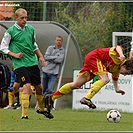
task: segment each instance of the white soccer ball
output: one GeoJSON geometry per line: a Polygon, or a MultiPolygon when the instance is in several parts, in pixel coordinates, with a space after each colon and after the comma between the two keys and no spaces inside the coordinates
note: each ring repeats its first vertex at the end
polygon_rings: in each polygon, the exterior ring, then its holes
{"type": "Polygon", "coordinates": [[[107,120],[110,122],[115,123],[119,123],[121,118],[121,115],[119,111],[117,110],[110,110],[107,114],[107,120]]]}

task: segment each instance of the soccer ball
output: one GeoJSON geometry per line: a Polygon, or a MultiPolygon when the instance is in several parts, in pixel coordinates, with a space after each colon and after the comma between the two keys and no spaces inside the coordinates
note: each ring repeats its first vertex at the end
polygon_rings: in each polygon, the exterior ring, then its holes
{"type": "Polygon", "coordinates": [[[115,123],[119,123],[121,118],[121,115],[119,111],[117,110],[110,110],[107,114],[107,120],[110,122],[115,123]]]}

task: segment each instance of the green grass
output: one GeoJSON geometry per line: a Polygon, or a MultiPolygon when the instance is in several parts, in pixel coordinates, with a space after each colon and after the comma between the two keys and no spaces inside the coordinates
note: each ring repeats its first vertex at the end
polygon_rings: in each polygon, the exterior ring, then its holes
{"type": "Polygon", "coordinates": [[[106,118],[107,111],[100,111],[88,110],[90,111],[84,110],[74,110],[68,109],[52,110],[52,114],[54,115],[54,119],[49,119],[40,114],[37,114],[34,108],[30,108],[29,111],[29,119],[27,120],[21,120],[20,118],[21,114],[21,110],[15,110],[7,109],[9,110],[0,109],[0,131],[38,131],[42,132],[49,131],[81,131],[85,132],[94,131],[133,131],[132,117],[132,113],[121,112],[122,117],[120,123],[109,123],[106,118]]]}

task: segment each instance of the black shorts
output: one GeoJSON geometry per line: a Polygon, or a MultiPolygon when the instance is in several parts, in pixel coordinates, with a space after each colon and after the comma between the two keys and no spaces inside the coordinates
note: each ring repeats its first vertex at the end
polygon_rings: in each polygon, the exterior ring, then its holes
{"type": "Polygon", "coordinates": [[[41,84],[40,70],[38,66],[36,64],[35,66],[27,67],[23,67],[19,68],[14,71],[16,75],[16,80],[20,82],[22,86],[27,83],[31,83],[31,85],[35,86],[41,84]]]}
{"type": "MultiPolygon", "coordinates": [[[[22,87],[23,86],[20,79],[19,78],[15,73],[15,81],[14,82],[20,83],[20,87],[22,87]]],[[[14,70],[14,72],[15,72],[15,71],[14,70]]]]}
{"type": "Polygon", "coordinates": [[[20,83],[19,78],[15,73],[15,82],[20,83]]]}

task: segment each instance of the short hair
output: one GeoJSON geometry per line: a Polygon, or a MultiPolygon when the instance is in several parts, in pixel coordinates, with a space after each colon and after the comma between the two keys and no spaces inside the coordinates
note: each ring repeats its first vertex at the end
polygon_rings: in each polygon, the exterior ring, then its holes
{"type": "Polygon", "coordinates": [[[56,36],[57,37],[62,39],[62,42],[63,40],[62,36],[58,36],[60,35],[56,36]]]}
{"type": "Polygon", "coordinates": [[[27,13],[27,12],[24,8],[20,8],[15,11],[15,16],[19,16],[17,15],[21,12],[23,13],[27,13]]]}

